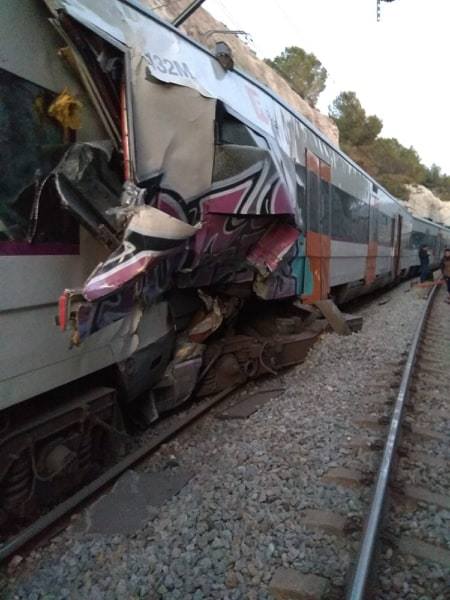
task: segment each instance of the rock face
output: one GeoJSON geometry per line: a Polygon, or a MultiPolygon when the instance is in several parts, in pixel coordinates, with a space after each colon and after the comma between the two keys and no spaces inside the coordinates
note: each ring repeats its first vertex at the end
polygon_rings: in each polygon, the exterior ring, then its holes
{"type": "Polygon", "coordinates": [[[413,214],[419,217],[428,218],[434,221],[445,225],[450,226],[450,202],[444,202],[436,196],[427,188],[421,185],[411,185],[407,187],[410,193],[408,202],[404,203],[406,207],[410,209],[413,214]]]}
{"type": "MultiPolygon", "coordinates": [[[[206,37],[205,34],[210,31],[228,29],[225,25],[215,19],[204,9],[200,8],[188,19],[180,29],[196,40],[212,49],[215,45],[216,41],[223,40],[231,47],[235,64],[271,89],[295,110],[302,114],[310,121],[335,145],[339,145],[339,135],[337,126],[332,120],[309,105],[306,101],[293,91],[289,84],[270,67],[261,60],[242,42],[234,35],[213,34],[206,37]]],[[[151,8],[160,6],[154,11],[157,15],[170,21],[186,7],[186,0],[173,0],[166,6],[158,0],[140,0],[151,8]]]]}

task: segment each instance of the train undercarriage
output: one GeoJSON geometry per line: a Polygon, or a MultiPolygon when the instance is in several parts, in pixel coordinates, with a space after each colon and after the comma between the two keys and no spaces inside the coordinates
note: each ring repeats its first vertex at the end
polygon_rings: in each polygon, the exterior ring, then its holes
{"type": "Polygon", "coordinates": [[[101,472],[106,466],[112,463],[122,443],[120,437],[123,431],[122,420],[116,398],[116,391],[110,388],[94,387],[85,392],[74,393],[74,390],[56,390],[45,398],[39,398],[4,412],[0,415],[0,530],[9,531],[19,524],[29,522],[33,517],[49,508],[66,495],[101,472]]]}
{"type": "MultiPolygon", "coordinates": [[[[124,395],[123,372],[116,366],[20,404],[1,413],[0,432],[0,532],[7,534],[49,509],[110,466],[139,438],[139,433],[165,413],[169,413],[194,396],[195,402],[264,375],[275,375],[282,370],[303,361],[308,351],[319,335],[328,325],[317,310],[297,308],[287,303],[282,311],[279,306],[250,306],[224,328],[219,328],[207,343],[187,341],[179,345],[171,365],[157,384],[150,391],[141,394],[130,404],[124,395]]],[[[196,317],[194,328],[198,339],[206,334],[205,324],[196,317]]],[[[132,365],[128,364],[128,377],[132,372],[132,365]]],[[[360,323],[354,322],[352,326],[358,330],[360,323]]]]}

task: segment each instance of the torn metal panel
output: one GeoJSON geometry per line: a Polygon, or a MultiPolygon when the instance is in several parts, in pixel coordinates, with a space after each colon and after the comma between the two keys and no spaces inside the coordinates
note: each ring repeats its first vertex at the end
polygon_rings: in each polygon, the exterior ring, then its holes
{"type": "MultiPolygon", "coordinates": [[[[132,49],[132,71],[135,78],[133,95],[139,99],[146,91],[145,82],[149,72],[155,80],[176,85],[169,88],[186,87],[208,98],[220,100],[247,124],[251,124],[266,137],[277,164],[277,168],[291,197],[295,198],[295,175],[294,162],[289,155],[292,150],[288,141],[288,130],[296,119],[268,94],[248,82],[243,81],[237,73],[231,72],[225,73],[217,61],[208,53],[201,50],[176,32],[127,3],[116,0],[111,0],[107,6],[100,0],[52,0],[53,5],[61,8],[77,21],[101,36],[132,49]]],[[[302,151],[296,159],[300,164],[304,164],[304,155],[302,151]]],[[[134,135],[139,135],[140,131],[137,127],[134,135]]]]}
{"type": "Polygon", "coordinates": [[[247,261],[254,265],[262,276],[268,275],[271,272],[275,271],[281,261],[286,254],[292,247],[299,237],[299,233],[297,229],[286,224],[274,224],[260,239],[255,245],[247,256],[247,261]]]}
{"type": "MultiPolygon", "coordinates": [[[[219,329],[223,322],[223,315],[217,298],[213,298],[207,297],[205,308],[197,313],[194,317],[193,322],[188,331],[189,339],[195,342],[201,343],[205,340],[217,330],[219,329]]],[[[198,294],[202,294],[200,290],[198,294]]]]}
{"type": "Polygon", "coordinates": [[[258,274],[254,281],[253,290],[257,296],[265,300],[269,300],[294,297],[300,293],[303,284],[304,264],[304,258],[303,243],[300,237],[283,257],[276,270],[265,275],[258,274]]]}
{"type": "Polygon", "coordinates": [[[193,318],[188,331],[189,339],[194,342],[200,343],[204,341],[220,328],[224,322],[228,321],[238,314],[242,304],[239,298],[227,297],[210,297],[199,289],[198,293],[204,304],[204,308],[198,312],[193,318]]]}
{"type": "Polygon", "coordinates": [[[215,101],[201,96],[198,91],[186,87],[165,85],[148,78],[148,66],[141,58],[134,58],[132,62],[132,92],[137,180],[142,182],[157,177],[160,186],[180,195],[186,201],[208,189],[211,185],[214,155],[214,122],[216,105],[215,101]]]}
{"type": "MultiPolygon", "coordinates": [[[[189,243],[176,245],[178,259],[166,256],[175,252],[175,246],[154,247],[154,239],[137,241],[136,216],[132,219],[122,236],[118,222],[105,224],[106,234],[112,227],[114,236],[109,245],[117,248],[110,258],[98,267],[85,284],[84,295],[89,302],[98,302],[142,276],[142,283],[133,289],[136,295],[151,303],[173,282],[183,288],[235,282],[243,271],[251,272],[263,254],[258,242],[272,224],[274,215],[288,217],[298,228],[302,221],[297,198],[298,179],[293,163],[273,136],[257,133],[231,102],[216,103],[221,94],[203,94],[196,84],[187,84],[183,78],[190,69],[183,62],[167,65],[168,75],[177,70],[181,78],[167,81],[153,72],[160,69],[157,57],[149,55],[149,34],[155,30],[150,42],[158,45],[158,37],[185,45],[185,41],[124,3],[113,1],[107,11],[96,1],[88,7],[80,0],[61,0],[61,6],[67,12],[59,15],[59,25],[75,51],[80,72],[85,69],[110,115],[118,114],[118,97],[122,98],[122,128],[125,167],[146,191],[146,198],[139,201],[152,203],[154,207],[190,226],[201,223],[201,229],[183,237],[189,243]],[[128,132],[132,132],[134,165],[132,171],[128,166],[128,132]],[[215,139],[215,125],[220,129],[219,139],[215,139]]],[[[264,265],[272,273],[291,247],[283,241],[264,265]]],[[[283,297],[297,288],[281,273],[282,285],[271,286],[270,297],[283,297]]],[[[82,223],[89,223],[90,231],[98,235],[99,227],[93,227],[91,215],[83,215],[83,206],[76,206],[82,223]]],[[[85,331],[90,330],[94,312],[83,306],[85,331]]],[[[114,221],[115,200],[105,212],[114,221]]],[[[246,99],[254,106],[255,98],[253,92],[246,99]]],[[[159,237],[154,230],[149,237],[159,237]]],[[[58,0],[52,0],[53,7],[58,5],[58,0]]]]}
{"type": "Polygon", "coordinates": [[[60,162],[46,178],[36,194],[33,209],[32,237],[39,237],[41,204],[48,202],[51,197],[57,197],[62,207],[71,212],[85,228],[109,247],[115,247],[119,244],[114,216],[108,212],[111,208],[120,206],[121,183],[111,165],[112,147],[109,142],[74,144],[68,148],[60,162]]]}
{"type": "Polygon", "coordinates": [[[86,338],[114,322],[122,320],[129,315],[132,311],[136,301],[136,291],[134,282],[125,286],[115,293],[100,301],[95,303],[85,302],[79,306],[74,322],[80,341],[82,341],[86,338]]]}
{"type": "MultiPolygon", "coordinates": [[[[171,288],[195,288],[219,284],[225,291],[228,285],[245,282],[253,285],[253,291],[266,299],[287,297],[298,293],[303,280],[303,271],[297,269],[299,228],[303,222],[297,193],[301,186],[294,162],[279,142],[277,122],[264,129],[251,115],[252,111],[260,112],[258,90],[234,84],[238,81],[217,76],[221,69],[214,59],[196,51],[182,38],[124,2],[113,0],[107,8],[96,0],[89,4],[83,0],[52,0],[52,5],[67,11],[58,15],[58,25],[75,54],[78,68],[93,95],[98,97],[98,109],[102,115],[106,111],[122,135],[123,155],[118,166],[134,181],[126,181],[124,190],[101,203],[101,190],[92,190],[92,201],[76,180],[67,176],[68,158],[80,151],[75,144],[59,167],[54,179],[59,195],[91,233],[107,242],[115,250],[107,260],[99,265],[84,284],[83,293],[86,300],[71,319],[81,340],[108,323],[123,317],[137,302],[156,303],[171,288]],[[208,61],[209,67],[201,76],[212,90],[206,93],[184,61],[167,62],[153,51],[161,43],[169,50],[185,48],[188,56],[196,57],[198,64],[208,61]],[[128,155],[130,139],[134,150],[128,155]],[[168,78],[161,76],[166,68],[168,78]]],[[[222,304],[216,298],[213,308],[191,327],[192,340],[202,341],[219,328],[224,320],[222,304]]],[[[271,99],[274,116],[280,107],[271,99]]]]}
{"type": "Polygon", "coordinates": [[[181,340],[178,345],[173,359],[166,369],[162,378],[154,388],[152,394],[154,398],[156,411],[161,412],[170,410],[178,406],[187,400],[193,392],[198,380],[199,373],[203,363],[203,354],[206,346],[181,340]]]}
{"type": "Polygon", "coordinates": [[[90,301],[94,301],[118,291],[122,287],[146,271],[164,256],[182,250],[185,241],[196,233],[198,229],[170,216],[154,207],[143,206],[136,209],[136,213],[132,217],[125,231],[122,244],[117,249],[105,262],[100,264],[85,284],[83,291],[85,298],[90,301]]]}
{"type": "Polygon", "coordinates": [[[128,400],[132,400],[153,386],[159,381],[171,359],[175,343],[175,332],[166,302],[160,302],[151,306],[144,306],[135,301],[128,315],[123,319],[119,333],[112,342],[112,348],[118,362],[118,384],[128,400]],[[120,357],[130,357],[121,361],[120,357]]]}
{"type": "MultiPolygon", "coordinates": [[[[139,4],[132,1],[110,0],[107,4],[102,0],[46,0],[51,5],[61,8],[81,23],[100,34],[136,50],[140,55],[144,56],[153,76],[163,82],[190,87],[211,98],[221,99],[226,105],[231,107],[249,123],[254,123],[257,128],[277,141],[286,154],[296,150],[291,132],[297,122],[293,114],[271,95],[234,71],[225,71],[217,60],[209,53],[154,16],[145,12],[139,4]]],[[[298,161],[303,164],[303,148],[299,148],[298,161]]],[[[328,148],[323,143],[322,151],[329,154],[328,148]]]]}

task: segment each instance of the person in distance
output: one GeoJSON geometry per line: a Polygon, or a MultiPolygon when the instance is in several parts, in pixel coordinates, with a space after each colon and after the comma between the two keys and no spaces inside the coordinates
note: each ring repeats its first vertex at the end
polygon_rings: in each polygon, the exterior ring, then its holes
{"type": "Polygon", "coordinates": [[[429,267],[430,255],[429,249],[426,244],[421,245],[419,250],[420,270],[420,283],[427,281],[430,269],[429,267]]]}
{"type": "Polygon", "coordinates": [[[440,268],[442,275],[443,279],[445,279],[447,284],[448,296],[445,302],[450,303],[450,248],[446,248],[444,251],[444,254],[440,264],[440,268]]]}

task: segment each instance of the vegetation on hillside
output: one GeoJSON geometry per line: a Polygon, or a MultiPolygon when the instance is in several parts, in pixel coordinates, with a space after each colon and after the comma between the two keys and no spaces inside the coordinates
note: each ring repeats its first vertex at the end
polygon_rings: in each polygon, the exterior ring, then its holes
{"type": "Polygon", "coordinates": [[[384,138],[379,136],[383,125],[381,119],[374,115],[367,115],[359,100],[354,92],[342,92],[334,101],[330,108],[329,114],[335,121],[339,129],[341,146],[345,152],[390,191],[393,195],[405,199],[409,198],[406,184],[419,184],[424,183],[426,176],[426,169],[422,164],[419,156],[414,149],[405,147],[396,138],[384,138]]]}
{"type": "Polygon", "coordinates": [[[327,72],[321,63],[314,54],[308,53],[300,47],[293,46],[291,47],[286,47],[283,52],[272,60],[265,58],[265,62],[281,75],[289,83],[293,90],[308,102],[311,106],[315,106],[320,93],[326,88],[327,72]]]}
{"type": "Polygon", "coordinates": [[[445,201],[450,201],[450,176],[442,173],[441,168],[434,163],[427,171],[425,179],[423,183],[427,187],[433,191],[433,193],[445,201]]]}
{"type": "MultiPolygon", "coordinates": [[[[351,91],[346,91],[339,94],[330,107],[329,116],[333,118],[338,127],[341,147],[352,159],[377,180],[396,197],[408,200],[407,184],[421,184],[427,187],[443,200],[450,201],[450,176],[442,173],[441,168],[434,164],[429,168],[424,166],[416,150],[412,147],[405,147],[395,138],[380,137],[383,125],[382,121],[377,115],[367,115],[355,93],[351,91]]],[[[266,63],[276,70],[291,86],[298,93],[314,107],[320,94],[326,88],[327,71],[315,55],[295,46],[287,48],[273,60],[265,59],[266,63]]]]}
{"type": "Polygon", "coordinates": [[[428,170],[422,163],[419,155],[413,147],[405,147],[395,138],[388,138],[380,137],[383,122],[375,115],[368,116],[354,92],[342,92],[334,101],[330,108],[329,114],[335,121],[339,129],[341,145],[344,151],[395,196],[407,200],[409,195],[406,185],[411,184],[422,184],[429,188],[444,200],[450,200],[450,177],[443,174],[435,164],[428,170]]]}

